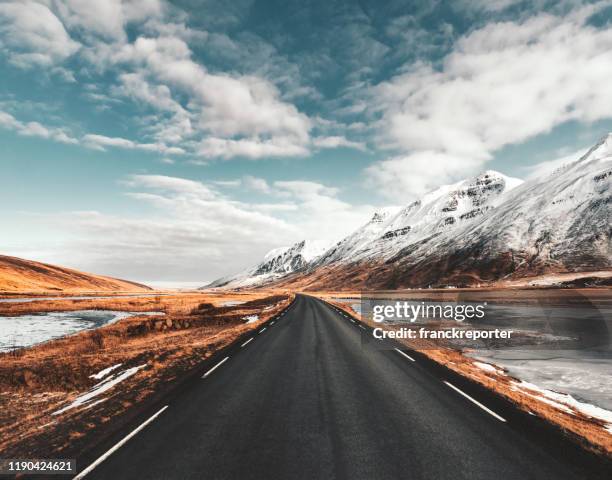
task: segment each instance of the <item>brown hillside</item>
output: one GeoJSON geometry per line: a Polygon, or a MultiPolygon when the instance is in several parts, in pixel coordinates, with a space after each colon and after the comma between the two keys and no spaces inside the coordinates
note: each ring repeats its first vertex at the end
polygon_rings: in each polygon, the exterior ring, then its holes
{"type": "Polygon", "coordinates": [[[0,255],[0,292],[7,293],[23,293],[46,292],[50,291],[75,293],[79,292],[138,291],[151,290],[149,287],[136,283],[82,272],[66,268],[13,257],[0,255]]]}

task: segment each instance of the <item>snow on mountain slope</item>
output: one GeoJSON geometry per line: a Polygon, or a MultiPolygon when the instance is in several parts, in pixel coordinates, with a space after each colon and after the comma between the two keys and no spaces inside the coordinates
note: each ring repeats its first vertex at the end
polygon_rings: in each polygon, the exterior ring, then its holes
{"type": "Polygon", "coordinates": [[[372,272],[369,281],[373,284],[416,286],[452,284],[470,284],[510,277],[514,278],[544,273],[600,270],[612,268],[611,221],[612,135],[608,135],[581,158],[543,177],[526,182],[509,192],[495,208],[487,212],[476,222],[469,223],[457,230],[430,237],[408,245],[388,260],[387,266],[372,272]],[[389,270],[393,270],[394,282],[388,283],[389,270]]]}
{"type": "Polygon", "coordinates": [[[310,242],[301,242],[288,248],[274,250],[256,267],[242,274],[215,282],[210,286],[226,286],[235,287],[273,283],[312,288],[389,288],[458,285],[470,285],[507,278],[516,278],[538,274],[603,270],[612,268],[611,225],[612,133],[599,142],[582,157],[542,177],[523,182],[494,171],[487,171],[473,178],[441,187],[403,208],[386,208],[376,212],[370,221],[326,251],[310,246],[310,242]]]}
{"type": "Polygon", "coordinates": [[[563,167],[544,177],[524,184],[509,195],[501,205],[479,225],[467,231],[453,241],[456,246],[469,246],[477,240],[484,241],[495,254],[511,252],[522,257],[517,260],[516,267],[558,266],[565,270],[588,268],[593,265],[612,267],[611,245],[612,161],[612,133],[599,142],[580,159],[563,167]]]}
{"type": "Polygon", "coordinates": [[[442,186],[407,206],[395,212],[387,210],[376,214],[368,223],[340,242],[316,262],[318,266],[332,264],[338,262],[348,263],[376,259],[387,259],[400,251],[406,246],[428,237],[459,228],[470,222],[477,220],[498,204],[507,192],[521,184],[522,180],[505,176],[501,173],[489,170],[471,179],[464,180],[455,184],[442,186]]]}
{"type": "Polygon", "coordinates": [[[208,287],[214,287],[237,288],[260,285],[269,282],[305,268],[311,262],[327,250],[329,244],[319,241],[311,241],[303,240],[289,247],[281,247],[272,250],[265,255],[263,261],[254,267],[236,275],[219,279],[211,283],[208,287]]]}
{"type": "Polygon", "coordinates": [[[394,218],[399,209],[396,207],[387,207],[377,211],[368,222],[351,234],[339,242],[314,262],[316,266],[333,263],[337,261],[341,261],[348,258],[352,258],[360,251],[366,248],[373,241],[380,236],[383,232],[390,219],[394,218]]]}

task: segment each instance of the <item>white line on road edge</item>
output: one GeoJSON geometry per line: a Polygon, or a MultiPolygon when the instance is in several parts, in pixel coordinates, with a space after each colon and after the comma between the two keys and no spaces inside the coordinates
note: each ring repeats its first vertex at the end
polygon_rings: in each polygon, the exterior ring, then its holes
{"type": "Polygon", "coordinates": [[[397,348],[395,348],[396,351],[413,362],[415,362],[415,359],[410,356],[404,352],[400,350],[397,348]]]}
{"type": "Polygon", "coordinates": [[[359,327],[365,330],[367,329],[362,325],[359,325],[359,327]]]}
{"type": "Polygon", "coordinates": [[[253,337],[250,338],[250,339],[244,342],[241,346],[241,348],[245,346],[253,340],[253,337]]]}
{"type": "Polygon", "coordinates": [[[267,327],[262,328],[259,332],[260,334],[264,332],[265,331],[267,327]]]}
{"type": "Polygon", "coordinates": [[[80,473],[76,476],[75,476],[73,480],[79,480],[83,478],[92,471],[100,464],[104,461],[120,448],[130,439],[143,429],[156,418],[165,410],[169,407],[166,405],[130,433],[119,442],[112,447],[96,460],[80,473]]]}
{"type": "Polygon", "coordinates": [[[271,325],[274,325],[275,321],[273,321],[269,324],[271,325]]]}
{"type": "Polygon", "coordinates": [[[352,323],[356,323],[355,320],[351,319],[350,320],[352,323]]]}
{"type": "Polygon", "coordinates": [[[210,375],[213,371],[223,364],[223,363],[229,359],[229,357],[226,357],[218,363],[204,374],[201,378],[205,378],[210,375]]]}
{"type": "Polygon", "coordinates": [[[465,393],[461,390],[450,383],[446,381],[444,381],[445,384],[456,391],[469,400],[494,417],[503,422],[506,422],[506,420],[482,404],[465,393]]]}

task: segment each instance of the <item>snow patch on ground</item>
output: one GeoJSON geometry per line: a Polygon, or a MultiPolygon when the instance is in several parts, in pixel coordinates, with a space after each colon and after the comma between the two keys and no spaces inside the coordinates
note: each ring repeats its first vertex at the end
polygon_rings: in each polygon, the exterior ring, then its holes
{"type": "Polygon", "coordinates": [[[588,403],[582,402],[577,400],[569,394],[561,393],[550,390],[544,389],[532,383],[524,381],[513,382],[514,389],[540,400],[554,407],[571,414],[577,411],[587,416],[601,421],[607,424],[605,429],[612,434],[612,411],[601,408],[588,403]]]}
{"type": "Polygon", "coordinates": [[[146,366],[145,364],[135,367],[133,367],[113,375],[95,385],[87,392],[77,397],[72,403],[65,407],[52,413],[52,415],[58,415],[74,408],[82,406],[93,407],[94,405],[106,400],[107,398],[92,400],[138,372],[138,371],[146,366]]]}
{"type": "Polygon", "coordinates": [[[228,301],[226,301],[221,304],[222,307],[228,307],[240,305],[246,303],[246,301],[232,300],[228,301]]]}
{"type": "Polygon", "coordinates": [[[248,315],[250,316],[243,317],[247,324],[256,322],[259,320],[259,316],[257,315],[248,315]]]}
{"type": "Polygon", "coordinates": [[[487,372],[493,373],[501,375],[505,375],[505,373],[500,369],[494,365],[477,361],[476,360],[473,364],[482,370],[483,370],[487,372]]]}
{"type": "Polygon", "coordinates": [[[114,365],[106,368],[95,374],[91,375],[90,374],[90,378],[95,378],[93,379],[99,380],[106,376],[114,370],[121,366],[123,364],[121,363],[114,365]]]}

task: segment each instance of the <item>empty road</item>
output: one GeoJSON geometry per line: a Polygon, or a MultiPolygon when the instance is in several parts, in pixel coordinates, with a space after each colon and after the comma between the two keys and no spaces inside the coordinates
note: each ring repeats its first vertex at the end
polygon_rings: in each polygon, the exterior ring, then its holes
{"type": "Polygon", "coordinates": [[[83,479],[281,479],[474,479],[596,479],[604,471],[588,472],[561,449],[554,447],[513,421],[513,414],[482,398],[477,400],[454,380],[437,376],[421,357],[407,351],[383,350],[362,344],[363,328],[320,300],[300,295],[286,313],[210,364],[202,378],[160,408],[136,431],[128,429],[109,452],[107,447],[79,467],[83,479]],[[97,463],[82,472],[97,457],[97,463]]]}

